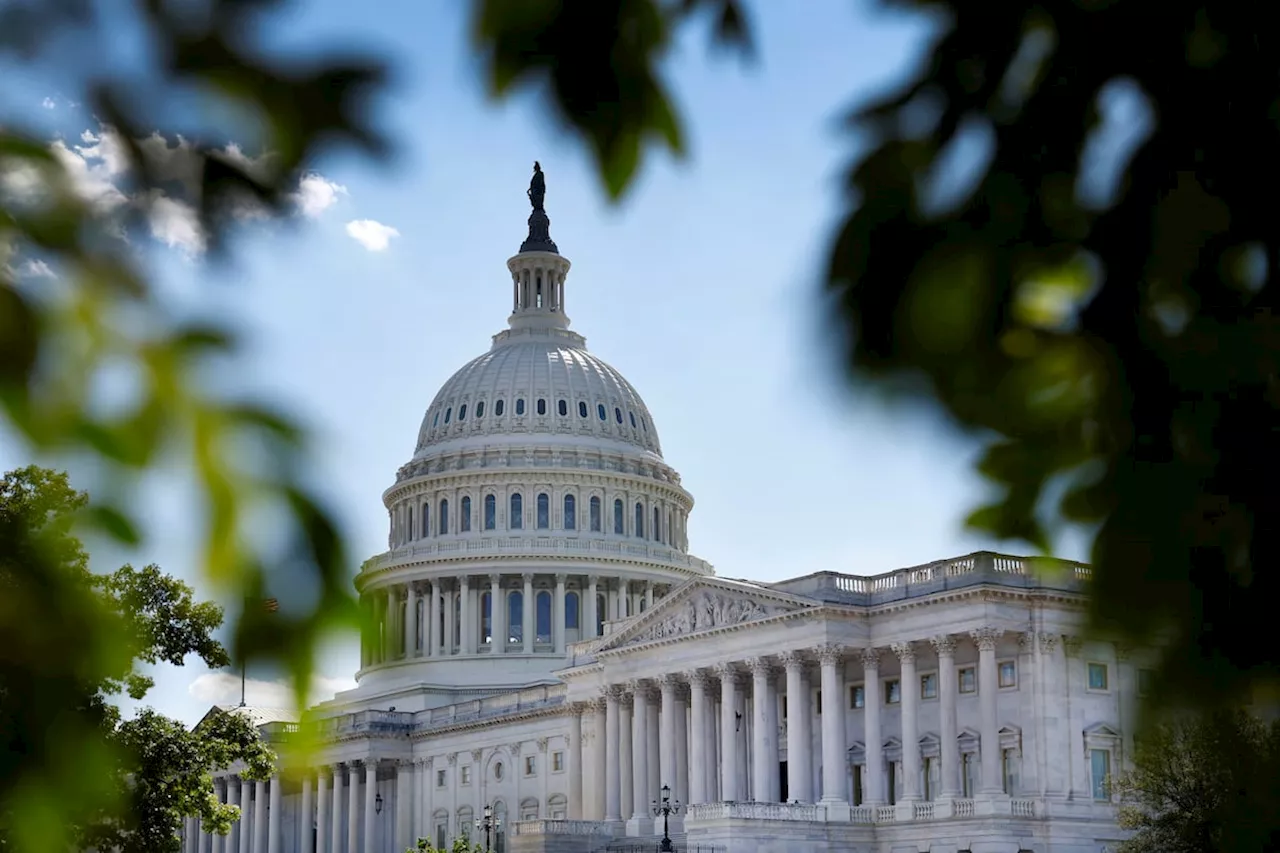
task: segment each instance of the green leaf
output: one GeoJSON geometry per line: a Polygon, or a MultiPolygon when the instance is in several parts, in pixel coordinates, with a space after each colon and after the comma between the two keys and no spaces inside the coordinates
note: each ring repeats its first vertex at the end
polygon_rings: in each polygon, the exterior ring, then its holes
{"type": "Polygon", "coordinates": [[[83,519],[85,523],[106,533],[122,544],[133,546],[141,543],[141,537],[138,530],[131,519],[121,510],[110,505],[94,503],[88,506],[84,512],[83,519]]]}

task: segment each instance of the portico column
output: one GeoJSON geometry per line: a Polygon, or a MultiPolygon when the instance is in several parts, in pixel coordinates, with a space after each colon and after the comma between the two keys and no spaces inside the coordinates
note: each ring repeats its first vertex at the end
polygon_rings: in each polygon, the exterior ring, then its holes
{"type": "Polygon", "coordinates": [[[843,710],[844,680],[841,670],[843,647],[838,644],[826,644],[817,649],[821,668],[821,686],[823,699],[822,728],[823,781],[822,802],[828,805],[828,812],[833,804],[847,804],[846,776],[847,749],[843,710]]]}
{"type": "Polygon", "coordinates": [[[609,821],[617,821],[621,820],[620,807],[620,769],[622,752],[620,734],[621,700],[621,690],[614,684],[605,689],[605,745],[601,755],[598,767],[604,769],[605,809],[604,820],[609,821]],[[611,757],[615,762],[612,766],[608,763],[611,757]]]}
{"type": "Polygon", "coordinates": [[[688,734],[688,706],[686,689],[683,684],[677,684],[675,691],[675,768],[676,780],[673,786],[675,796],[682,805],[689,803],[689,762],[690,752],[688,734]]]}
{"type": "Polygon", "coordinates": [[[650,695],[648,684],[642,681],[631,682],[634,705],[634,724],[632,757],[633,799],[633,811],[627,834],[642,834],[639,830],[643,830],[643,834],[648,834],[645,828],[649,818],[649,725],[650,695]]]}
{"type": "Polygon", "coordinates": [[[893,650],[900,660],[901,735],[903,770],[903,801],[910,802],[920,800],[920,769],[921,761],[918,730],[919,688],[914,650],[908,642],[893,645],[893,650]]]}
{"type": "Polygon", "coordinates": [[[431,592],[430,605],[430,611],[427,617],[426,623],[429,628],[429,639],[424,652],[428,650],[431,657],[435,658],[441,655],[441,628],[444,621],[439,619],[442,608],[442,593],[440,581],[435,580],[430,583],[431,592]]]}
{"type": "Polygon", "coordinates": [[[998,629],[987,627],[973,631],[972,636],[979,649],[978,683],[981,716],[980,741],[982,778],[981,789],[983,794],[999,794],[1003,792],[1000,769],[1000,757],[997,712],[997,698],[998,686],[995,655],[997,642],[1001,634],[998,629]]]}
{"type": "Polygon", "coordinates": [[[646,581],[644,593],[645,597],[645,606],[646,612],[653,607],[654,601],[654,585],[652,581],[646,581]]]}
{"type": "Polygon", "coordinates": [[[690,685],[691,705],[691,729],[690,748],[694,761],[689,780],[689,804],[698,804],[709,802],[710,798],[706,783],[708,776],[705,761],[710,735],[708,728],[707,695],[706,691],[708,680],[707,676],[702,670],[692,670],[686,676],[690,685]]]}
{"type": "Polygon", "coordinates": [[[414,845],[412,836],[413,822],[413,772],[414,766],[412,760],[399,760],[396,764],[396,831],[395,850],[403,851],[414,845]]]}
{"type": "Polygon", "coordinates": [[[269,796],[267,853],[280,853],[280,827],[282,808],[282,792],[281,777],[277,774],[270,779],[269,796]]]}
{"type": "Polygon", "coordinates": [[[755,801],[768,801],[771,787],[771,778],[776,774],[778,762],[776,729],[770,726],[768,710],[769,694],[769,683],[772,672],[770,663],[763,658],[753,658],[748,662],[753,676],[753,703],[754,743],[752,783],[755,801]]]}
{"type": "Polygon", "coordinates": [[[661,712],[659,720],[660,727],[659,740],[659,787],[666,785],[671,787],[674,793],[676,787],[676,755],[678,747],[676,740],[676,724],[677,708],[676,695],[679,685],[675,674],[667,673],[660,678],[661,712]]]}
{"type": "Polygon", "coordinates": [[[879,673],[879,651],[875,647],[862,650],[861,659],[864,670],[864,735],[866,767],[864,784],[865,802],[872,805],[882,804],[884,800],[883,789],[883,742],[881,730],[881,718],[882,700],[879,673]]]}
{"type": "Polygon", "coordinates": [[[391,660],[396,657],[395,648],[400,644],[392,642],[394,635],[394,627],[398,620],[398,593],[394,586],[385,591],[384,617],[382,621],[382,639],[381,652],[383,661],[391,660]]]}
{"type": "MultiPolygon", "coordinates": [[[[225,781],[216,777],[213,781],[214,794],[215,798],[219,804],[225,803],[225,781]]],[[[224,843],[225,836],[214,833],[210,833],[211,837],[211,847],[212,853],[224,853],[224,843]]]]}
{"type": "Polygon", "coordinates": [[[552,624],[552,634],[555,653],[562,655],[565,650],[565,603],[567,574],[558,572],[555,576],[555,591],[553,601],[552,624]]]}
{"type": "Polygon", "coordinates": [[[267,781],[258,779],[255,783],[254,834],[254,840],[253,853],[268,853],[268,819],[269,813],[267,787],[267,781]]]}
{"type": "Polygon", "coordinates": [[[582,718],[588,708],[584,703],[576,702],[570,708],[569,713],[567,742],[568,804],[567,816],[569,820],[583,820],[582,798],[583,792],[582,718]]]}
{"type": "Polygon", "coordinates": [[[330,797],[329,786],[329,775],[326,768],[321,768],[317,775],[316,815],[315,846],[315,853],[329,853],[329,801],[330,797]]]}
{"type": "Polygon", "coordinates": [[[737,764],[738,751],[736,745],[737,722],[736,717],[737,672],[730,663],[722,663],[715,668],[721,682],[721,765],[720,769],[721,797],[723,801],[734,801],[739,800],[737,764]]]}
{"type": "Polygon", "coordinates": [[[599,616],[597,607],[598,585],[597,575],[588,575],[588,582],[587,599],[584,610],[587,625],[581,635],[585,638],[594,638],[598,636],[597,626],[599,621],[599,616]]]}
{"type": "Polygon", "coordinates": [[[404,635],[404,651],[405,657],[410,659],[417,656],[417,638],[418,630],[417,607],[417,591],[415,583],[411,582],[407,584],[406,611],[406,625],[404,635]]]}
{"type": "Polygon", "coordinates": [[[253,782],[240,776],[240,804],[241,813],[238,838],[239,853],[251,853],[252,847],[253,812],[252,796],[253,782]]]}
{"type": "Polygon", "coordinates": [[[330,835],[331,841],[331,853],[343,853],[342,844],[342,805],[341,800],[343,788],[342,771],[342,764],[333,764],[332,769],[332,799],[330,835]]]}
{"type": "Polygon", "coordinates": [[[960,797],[957,713],[958,683],[954,657],[955,639],[948,635],[939,635],[931,641],[938,657],[939,675],[940,721],[941,798],[952,799],[960,797]]]}
{"type": "Polygon", "coordinates": [[[363,849],[364,853],[374,853],[376,809],[376,797],[378,761],[369,759],[365,764],[364,844],[363,849]]]}
{"type": "Polygon", "coordinates": [[[454,593],[458,598],[461,604],[449,607],[449,616],[450,632],[449,643],[453,644],[453,621],[455,613],[459,614],[460,654],[475,654],[477,639],[475,625],[476,614],[471,607],[470,582],[469,576],[463,575],[458,582],[458,588],[454,593]]]}
{"type": "Polygon", "coordinates": [[[359,853],[359,787],[360,781],[359,777],[360,763],[354,760],[348,764],[347,784],[348,788],[347,823],[347,847],[345,853],[359,853]]]}
{"type": "MultiPolygon", "coordinates": [[[[605,698],[597,698],[591,702],[593,713],[593,747],[591,752],[594,769],[594,779],[592,787],[592,813],[590,819],[597,820],[605,820],[607,811],[608,784],[611,777],[616,779],[616,775],[610,772],[608,759],[617,752],[609,752],[610,746],[608,742],[608,720],[609,712],[605,698]]],[[[616,742],[612,746],[616,751],[616,742]]]]}
{"type": "MultiPolygon", "coordinates": [[[[226,781],[226,803],[233,805],[239,805],[241,784],[238,776],[227,776],[226,781]]],[[[239,847],[239,829],[234,821],[224,841],[224,853],[238,853],[239,847]]]]}
{"type": "Polygon", "coordinates": [[[313,843],[314,839],[312,830],[313,824],[313,811],[314,807],[313,800],[312,775],[309,773],[304,776],[301,803],[301,853],[314,853],[313,843]]]}
{"type": "Polygon", "coordinates": [[[522,576],[523,581],[522,618],[522,628],[523,650],[524,654],[532,654],[534,649],[535,622],[534,618],[535,604],[533,586],[534,574],[526,572],[522,576]]]}
{"type": "Polygon", "coordinates": [[[805,660],[795,651],[789,651],[780,656],[786,672],[787,742],[788,798],[803,803],[812,802],[811,738],[807,688],[804,677],[805,660]]]}
{"type": "Polygon", "coordinates": [[[634,803],[633,792],[633,724],[632,713],[634,701],[632,695],[624,689],[619,700],[619,750],[615,755],[619,765],[618,772],[620,795],[620,813],[630,812],[634,803]]]}
{"type": "Polygon", "coordinates": [[[503,598],[501,583],[501,574],[493,573],[489,575],[491,599],[491,654],[504,654],[506,650],[507,629],[506,624],[506,604],[503,598]]]}

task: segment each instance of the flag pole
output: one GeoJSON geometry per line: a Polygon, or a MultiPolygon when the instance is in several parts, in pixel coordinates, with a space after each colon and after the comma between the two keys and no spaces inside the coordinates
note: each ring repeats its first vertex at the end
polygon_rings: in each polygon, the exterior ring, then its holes
{"type": "Polygon", "coordinates": [[[246,693],[245,689],[246,685],[246,663],[242,656],[241,667],[241,696],[239,706],[242,708],[246,706],[246,693]]]}

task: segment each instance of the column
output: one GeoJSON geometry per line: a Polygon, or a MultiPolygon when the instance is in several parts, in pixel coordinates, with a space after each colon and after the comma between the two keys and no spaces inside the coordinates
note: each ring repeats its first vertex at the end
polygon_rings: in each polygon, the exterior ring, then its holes
{"type": "Polygon", "coordinates": [[[588,575],[587,598],[584,609],[586,624],[581,634],[585,638],[595,638],[597,634],[597,625],[599,618],[597,607],[598,585],[597,575],[588,575]]]}
{"type": "Polygon", "coordinates": [[[756,801],[768,801],[772,777],[776,775],[778,762],[776,728],[771,728],[767,709],[771,668],[769,662],[763,658],[753,658],[748,662],[752,673],[754,742],[752,777],[753,797],[756,801]]]}
{"type": "Polygon", "coordinates": [[[737,782],[737,761],[736,734],[738,727],[736,717],[736,687],[737,671],[729,664],[719,664],[716,669],[721,683],[721,758],[720,769],[721,797],[722,801],[737,801],[739,797],[737,782]]]}
{"type": "Polygon", "coordinates": [[[633,797],[632,816],[628,826],[628,835],[648,834],[646,827],[649,816],[649,749],[649,724],[650,696],[648,684],[642,681],[634,681],[630,685],[633,694],[634,710],[632,761],[633,797]]]}
{"type": "Polygon", "coordinates": [[[904,802],[911,802],[921,799],[920,774],[921,761],[918,729],[919,687],[914,650],[910,642],[894,644],[893,650],[900,660],[900,707],[904,802]]]}
{"type": "Polygon", "coordinates": [[[654,585],[652,581],[646,581],[645,586],[645,606],[646,612],[652,608],[654,603],[654,585]]]}
{"type": "Polygon", "coordinates": [[[1002,793],[997,712],[998,684],[996,666],[996,643],[1002,632],[994,628],[987,627],[973,631],[972,636],[979,650],[978,685],[981,717],[980,728],[981,790],[984,794],[997,795],[1002,793]]]}
{"type": "MultiPolygon", "coordinates": [[[[584,703],[576,702],[570,707],[569,711],[566,759],[568,779],[568,806],[567,817],[571,820],[580,820],[584,819],[582,806],[583,788],[582,723],[582,718],[588,708],[584,703]]],[[[544,768],[543,778],[545,783],[546,773],[544,768]]]]}
{"type": "Polygon", "coordinates": [[[433,580],[431,584],[430,612],[427,617],[427,624],[430,628],[429,639],[424,652],[429,651],[430,656],[434,658],[439,657],[441,653],[441,629],[444,622],[440,617],[443,599],[441,593],[441,585],[439,580],[433,580]]]}
{"type": "Polygon", "coordinates": [[[847,751],[844,710],[843,706],[844,682],[842,667],[843,648],[838,644],[825,644],[818,649],[821,672],[822,708],[822,803],[827,804],[829,816],[833,806],[848,805],[846,777],[847,751]]]}
{"type": "Polygon", "coordinates": [[[255,787],[254,829],[253,853],[269,853],[268,846],[268,827],[269,813],[267,787],[267,780],[256,780],[255,787]]]}
{"type": "Polygon", "coordinates": [[[805,803],[812,803],[812,762],[808,690],[804,674],[805,661],[795,651],[787,651],[781,657],[786,677],[788,780],[788,799],[805,803]]]}
{"type": "Polygon", "coordinates": [[[459,580],[458,588],[455,593],[461,603],[460,607],[454,606],[449,607],[450,627],[450,641],[451,643],[453,630],[452,624],[455,611],[460,614],[458,629],[460,633],[460,654],[475,654],[477,635],[474,625],[474,621],[476,614],[471,606],[470,585],[470,577],[464,574],[459,580]]]}
{"type": "Polygon", "coordinates": [[[864,691],[865,695],[864,726],[866,769],[864,784],[865,803],[872,805],[884,804],[885,800],[883,792],[884,779],[883,742],[880,723],[881,719],[882,699],[879,672],[879,651],[875,647],[862,650],[861,659],[864,670],[864,691]]]}
{"type": "Polygon", "coordinates": [[[534,597],[532,573],[523,573],[522,627],[523,649],[524,654],[532,654],[534,650],[535,626],[534,614],[536,609],[534,597]]]}
{"type": "MultiPolygon", "coordinates": [[[[363,849],[364,853],[374,853],[375,843],[376,801],[378,761],[369,759],[365,764],[364,844],[363,849]]],[[[354,848],[350,853],[355,853],[354,848]]]]}
{"type": "Polygon", "coordinates": [[[677,683],[675,699],[675,747],[676,780],[674,786],[674,795],[683,806],[689,804],[689,759],[690,753],[688,733],[688,704],[685,686],[677,683]]]}
{"type": "Polygon", "coordinates": [[[553,600],[552,623],[552,635],[556,654],[563,655],[565,650],[565,603],[567,574],[558,572],[555,576],[555,592],[553,600]]]}
{"type": "Polygon", "coordinates": [[[301,803],[301,853],[314,853],[312,828],[313,824],[313,813],[314,809],[313,800],[312,775],[308,772],[303,779],[303,783],[301,803]]]}
{"type": "Polygon", "coordinates": [[[777,669],[771,666],[769,677],[766,683],[766,695],[765,718],[772,745],[772,764],[769,775],[768,797],[770,802],[781,802],[781,780],[779,774],[780,751],[781,745],[778,738],[779,722],[779,699],[777,689],[777,669]]]}
{"type": "Polygon", "coordinates": [[[281,837],[280,826],[282,811],[282,790],[281,777],[277,774],[270,780],[269,795],[267,853],[280,853],[280,845],[281,837]]]}
{"type": "MultiPolygon", "coordinates": [[[[621,819],[620,810],[620,778],[619,774],[620,758],[622,754],[620,727],[621,703],[620,705],[621,691],[617,686],[611,686],[605,689],[605,745],[598,759],[598,768],[604,770],[605,808],[604,820],[617,821],[621,819]],[[616,762],[614,766],[609,766],[608,761],[611,756],[616,762]]],[[[597,724],[600,720],[600,715],[597,711],[597,724]]]]}
{"type": "Polygon", "coordinates": [[[660,779],[660,741],[659,718],[660,697],[654,690],[647,695],[649,700],[647,722],[647,735],[646,739],[647,755],[646,765],[647,773],[647,783],[645,787],[645,797],[646,809],[650,807],[656,793],[663,783],[660,779]]]}
{"type": "Polygon", "coordinates": [[[432,757],[424,759],[417,759],[414,763],[414,779],[413,786],[414,808],[411,829],[411,841],[415,846],[418,838],[428,836],[434,828],[430,825],[432,811],[427,800],[428,794],[428,787],[431,783],[431,778],[432,757]]]}
{"type": "Polygon", "coordinates": [[[676,733],[676,725],[677,707],[676,696],[679,685],[676,675],[668,672],[659,679],[661,703],[659,741],[659,788],[663,785],[670,786],[675,797],[676,781],[676,755],[678,748],[676,733]]]}
{"type": "MultiPolygon", "coordinates": [[[[226,803],[233,805],[238,805],[241,797],[240,791],[242,786],[238,776],[227,776],[226,781],[226,803]]],[[[236,822],[233,822],[224,844],[224,853],[239,853],[239,831],[236,822]]]]}
{"type": "Polygon", "coordinates": [[[619,701],[619,721],[618,752],[614,754],[618,763],[618,772],[620,803],[620,811],[624,814],[629,813],[633,805],[633,722],[632,718],[633,696],[623,688],[619,701]]]}
{"type": "Polygon", "coordinates": [[[382,623],[382,639],[381,652],[383,661],[390,660],[396,658],[395,649],[398,644],[393,643],[394,627],[398,619],[398,595],[394,586],[385,591],[384,616],[382,623]]]}
{"type": "Polygon", "coordinates": [[[330,853],[343,853],[342,842],[342,806],[341,799],[343,790],[342,765],[336,763],[332,768],[332,800],[330,837],[331,841],[330,848],[330,853]]]}
{"type": "Polygon", "coordinates": [[[252,853],[253,808],[252,795],[253,783],[242,776],[240,780],[240,803],[241,812],[238,844],[240,853],[252,853]]]}
{"type": "Polygon", "coordinates": [[[416,584],[410,581],[407,585],[406,608],[406,625],[404,635],[404,652],[406,658],[413,658],[417,656],[417,635],[418,631],[417,604],[418,598],[416,584]]]}
{"type": "Polygon", "coordinates": [[[404,851],[413,845],[412,831],[414,798],[412,782],[413,764],[411,760],[399,760],[396,765],[396,833],[395,850],[404,851]]]}
{"type": "MultiPolygon", "coordinates": [[[[616,775],[609,772],[608,757],[617,753],[608,751],[607,735],[608,725],[606,700],[598,697],[592,704],[594,716],[594,725],[592,757],[594,764],[593,805],[592,820],[604,820],[607,813],[608,783],[611,778],[616,780],[616,775]]],[[[616,737],[613,745],[616,750],[616,737]]]]}
{"type": "Polygon", "coordinates": [[[347,821],[347,845],[345,853],[356,853],[360,850],[359,843],[359,780],[360,762],[354,761],[348,764],[347,784],[348,788],[347,821]]]}
{"type": "MultiPolygon", "coordinates": [[[[317,782],[316,811],[315,853],[329,853],[328,834],[330,792],[329,791],[329,776],[326,768],[321,768],[318,774],[317,782]]],[[[304,835],[305,833],[305,824],[304,820],[304,835]]]]}
{"type": "Polygon", "coordinates": [[[491,654],[504,654],[506,650],[506,642],[507,634],[506,621],[507,609],[502,595],[501,576],[498,572],[489,574],[491,601],[491,627],[492,631],[491,646],[491,654]]]}
{"type": "MultiPolygon", "coordinates": [[[[225,802],[225,793],[223,780],[214,777],[213,782],[213,789],[214,797],[220,805],[225,802]]],[[[212,853],[224,853],[223,848],[223,841],[225,836],[210,832],[210,846],[212,853]]]]}
{"type": "Polygon", "coordinates": [[[939,682],[940,720],[941,799],[957,799],[962,793],[959,781],[959,760],[957,714],[958,685],[956,668],[954,659],[955,639],[947,634],[932,638],[932,644],[938,657],[939,682]]]}

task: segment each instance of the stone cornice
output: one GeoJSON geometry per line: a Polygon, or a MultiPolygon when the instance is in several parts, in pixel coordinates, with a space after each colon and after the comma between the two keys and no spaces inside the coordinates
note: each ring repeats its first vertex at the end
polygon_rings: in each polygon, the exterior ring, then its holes
{"type": "MultiPolygon", "coordinates": [[[[490,466],[446,469],[401,480],[383,493],[384,504],[389,505],[410,497],[449,489],[476,490],[473,500],[487,487],[506,489],[514,485],[525,487],[534,483],[570,486],[581,493],[594,489],[620,491],[642,491],[650,495],[658,494],[679,505],[687,512],[695,505],[692,496],[681,486],[677,476],[674,481],[632,472],[592,467],[541,466],[524,464],[519,466],[490,466]]],[[[528,453],[546,452],[544,448],[530,446],[528,453]]]]}

